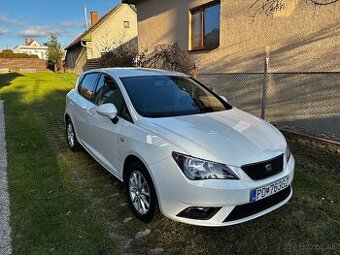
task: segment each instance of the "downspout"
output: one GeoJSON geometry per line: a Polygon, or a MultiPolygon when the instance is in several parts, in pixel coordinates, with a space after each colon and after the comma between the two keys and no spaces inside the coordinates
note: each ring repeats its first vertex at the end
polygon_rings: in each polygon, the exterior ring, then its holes
{"type": "MultiPolygon", "coordinates": [[[[85,42],[81,40],[80,42],[82,47],[83,47],[90,50],[91,52],[91,58],[93,54],[92,47],[90,47],[83,43],[85,42]]],[[[88,55],[87,58],[88,60],[88,55]]]]}

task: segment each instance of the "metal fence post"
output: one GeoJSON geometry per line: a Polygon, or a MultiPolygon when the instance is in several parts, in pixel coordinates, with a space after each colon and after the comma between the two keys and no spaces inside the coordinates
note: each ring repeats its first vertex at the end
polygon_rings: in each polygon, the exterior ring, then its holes
{"type": "Polygon", "coordinates": [[[269,61],[269,57],[266,57],[264,63],[264,76],[262,89],[261,106],[261,118],[264,119],[265,119],[266,104],[267,100],[267,96],[268,78],[268,71],[269,61]]]}

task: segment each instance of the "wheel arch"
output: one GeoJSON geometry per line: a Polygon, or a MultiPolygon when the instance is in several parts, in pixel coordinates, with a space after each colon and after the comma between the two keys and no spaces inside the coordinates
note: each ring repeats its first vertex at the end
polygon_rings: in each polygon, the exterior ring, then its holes
{"type": "MultiPolygon", "coordinates": [[[[138,162],[142,164],[148,172],[151,177],[150,171],[148,169],[145,163],[137,156],[133,154],[129,154],[125,159],[123,166],[123,173],[122,178],[123,176],[123,182],[126,183],[127,183],[128,175],[128,166],[133,163],[136,162],[138,162]]],[[[152,179],[153,181],[153,179],[151,176],[152,179]]]]}
{"type": "Polygon", "coordinates": [[[158,186],[152,173],[148,167],[148,166],[144,160],[141,157],[134,154],[129,154],[125,159],[123,167],[123,172],[122,174],[123,182],[126,186],[127,185],[129,176],[128,175],[128,168],[129,164],[130,164],[137,161],[138,162],[142,164],[149,175],[151,179],[155,192],[157,203],[157,207],[160,213],[163,213],[162,205],[162,201],[159,200],[160,196],[158,188],[158,186]]]}
{"type": "Polygon", "coordinates": [[[65,113],[64,118],[64,123],[66,124],[67,121],[70,120],[72,121],[70,115],[67,113],[65,113]]]}

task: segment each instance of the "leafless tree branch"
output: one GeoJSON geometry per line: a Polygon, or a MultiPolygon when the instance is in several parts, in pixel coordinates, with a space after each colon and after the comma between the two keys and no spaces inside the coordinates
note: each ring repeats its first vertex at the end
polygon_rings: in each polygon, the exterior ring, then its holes
{"type": "MultiPolygon", "coordinates": [[[[267,16],[272,15],[276,12],[281,11],[285,6],[285,1],[287,0],[255,0],[253,4],[250,7],[250,9],[255,9],[254,13],[253,18],[255,18],[257,14],[262,13],[266,14],[267,16]]],[[[334,4],[340,0],[304,0],[307,2],[311,2],[315,4],[317,6],[323,6],[330,5],[334,4]]]]}
{"type": "Polygon", "coordinates": [[[335,3],[339,1],[340,0],[306,0],[309,1],[315,4],[316,5],[322,5],[320,6],[330,5],[335,3]]]}

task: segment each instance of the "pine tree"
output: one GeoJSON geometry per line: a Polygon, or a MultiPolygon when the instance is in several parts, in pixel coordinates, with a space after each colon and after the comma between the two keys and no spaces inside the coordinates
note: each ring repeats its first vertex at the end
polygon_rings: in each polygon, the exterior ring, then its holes
{"type": "Polygon", "coordinates": [[[63,55],[63,51],[59,42],[56,34],[50,34],[49,40],[47,44],[48,48],[47,52],[48,66],[53,67],[54,72],[55,71],[58,71],[62,69],[62,63],[63,55]]]}

